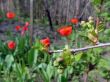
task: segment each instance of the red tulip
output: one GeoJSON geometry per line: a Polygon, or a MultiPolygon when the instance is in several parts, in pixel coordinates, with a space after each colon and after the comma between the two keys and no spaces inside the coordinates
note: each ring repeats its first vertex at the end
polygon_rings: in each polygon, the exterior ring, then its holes
{"type": "Polygon", "coordinates": [[[40,40],[40,41],[45,47],[49,47],[50,45],[50,40],[47,36],[47,38],[40,40]]]}
{"type": "Polygon", "coordinates": [[[29,26],[29,22],[25,22],[25,26],[28,27],[29,26]]]}
{"type": "Polygon", "coordinates": [[[25,26],[21,29],[24,31],[27,31],[28,29],[29,28],[25,26]]]}
{"type": "Polygon", "coordinates": [[[21,25],[20,27],[19,25],[15,27],[16,31],[19,31],[21,29],[21,25]]]}
{"type": "Polygon", "coordinates": [[[8,48],[12,50],[13,49],[15,49],[16,45],[17,44],[13,41],[9,41],[8,44],[8,48]]]}
{"type": "Polygon", "coordinates": [[[24,36],[25,35],[25,31],[23,29],[21,32],[21,36],[24,36]]]}
{"type": "Polygon", "coordinates": [[[14,16],[16,16],[14,12],[7,12],[6,16],[7,16],[8,19],[12,19],[16,17],[14,16]]]}
{"type": "Polygon", "coordinates": [[[24,26],[21,31],[21,35],[24,36],[25,35],[25,31],[29,30],[28,29],[28,27],[24,26]]]}
{"type": "Polygon", "coordinates": [[[70,21],[71,23],[76,24],[78,23],[78,19],[76,18],[72,18],[70,21]]]}
{"type": "Polygon", "coordinates": [[[69,36],[72,32],[72,26],[64,26],[58,29],[58,33],[62,36],[69,36]]]}

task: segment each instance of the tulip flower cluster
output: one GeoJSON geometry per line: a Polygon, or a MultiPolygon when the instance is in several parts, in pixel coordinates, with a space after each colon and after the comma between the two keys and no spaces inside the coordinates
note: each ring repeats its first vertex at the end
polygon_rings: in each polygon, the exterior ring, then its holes
{"type": "MultiPolygon", "coordinates": [[[[63,37],[67,37],[71,35],[72,33],[72,26],[70,25],[66,26],[63,26],[59,28],[58,28],[57,32],[63,37]]],[[[50,39],[48,38],[44,38],[46,39],[41,40],[41,43],[47,47],[50,45],[50,39]]],[[[72,18],[70,21],[71,23],[76,25],[77,23],[78,25],[78,21],[79,22],[77,18],[72,18]]]]}
{"type": "MultiPolygon", "coordinates": [[[[15,26],[15,30],[18,31],[22,32],[21,33],[21,35],[24,35],[27,30],[28,32],[29,27],[28,29],[29,25],[29,22],[25,22],[24,26],[19,25],[15,26]]],[[[14,12],[10,11],[6,13],[6,15],[7,19],[11,20],[15,18],[16,16],[16,14],[14,12]]],[[[16,42],[11,40],[11,41],[8,42],[7,45],[10,50],[14,50],[16,47],[16,42]]]]}

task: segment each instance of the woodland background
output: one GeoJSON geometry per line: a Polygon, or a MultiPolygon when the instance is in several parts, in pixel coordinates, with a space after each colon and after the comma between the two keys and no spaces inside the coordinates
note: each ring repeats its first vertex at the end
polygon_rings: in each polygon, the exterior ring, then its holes
{"type": "MultiPolygon", "coordinates": [[[[52,20],[53,23],[58,24],[69,21],[71,18],[75,17],[83,19],[85,19],[89,16],[95,16],[91,2],[91,0],[33,0],[34,2],[34,6],[33,4],[34,10],[34,19],[36,19],[36,21],[44,19],[46,19],[45,5],[49,5],[47,6],[50,12],[50,13],[52,20]]],[[[9,10],[14,11],[19,15],[16,16],[23,16],[23,17],[25,16],[26,17],[30,15],[29,13],[30,11],[30,0],[13,0],[11,3],[11,0],[1,0],[0,4],[0,8],[2,12],[11,11],[9,10]]]]}

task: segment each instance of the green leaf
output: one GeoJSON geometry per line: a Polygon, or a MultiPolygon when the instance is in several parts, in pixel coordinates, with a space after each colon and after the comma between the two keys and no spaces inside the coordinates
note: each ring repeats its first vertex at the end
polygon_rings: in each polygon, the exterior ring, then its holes
{"type": "Polygon", "coordinates": [[[100,24],[99,24],[97,28],[98,32],[100,32],[104,30],[104,24],[102,23],[100,24]]]}
{"type": "Polygon", "coordinates": [[[50,82],[49,76],[48,75],[45,69],[46,69],[47,65],[44,63],[43,63],[39,65],[37,71],[39,72],[37,73],[41,73],[40,74],[44,80],[46,82],[50,82]]]}
{"type": "Polygon", "coordinates": [[[67,69],[69,74],[72,74],[73,72],[73,66],[68,66],[68,68],[67,69]]]}
{"type": "Polygon", "coordinates": [[[105,12],[100,14],[102,15],[100,16],[106,17],[104,16],[109,16],[109,13],[105,12]]]}
{"type": "Polygon", "coordinates": [[[5,59],[6,65],[8,70],[11,66],[12,66],[12,64],[14,61],[14,57],[11,55],[7,55],[5,59]]]}
{"type": "Polygon", "coordinates": [[[101,0],[92,0],[93,4],[97,5],[101,3],[101,0]]]}
{"type": "Polygon", "coordinates": [[[81,58],[83,54],[82,51],[80,54],[79,52],[76,56],[75,54],[75,61],[78,61],[76,62],[80,61],[81,58]]]}
{"type": "Polygon", "coordinates": [[[92,50],[96,53],[94,54],[99,54],[104,50],[101,48],[96,48],[92,50]]]}
{"type": "Polygon", "coordinates": [[[54,74],[54,67],[50,64],[48,64],[47,69],[46,71],[49,77],[50,80],[54,74]]]}
{"type": "Polygon", "coordinates": [[[110,35],[110,29],[107,29],[103,32],[107,35],[110,35]]]}
{"type": "Polygon", "coordinates": [[[67,65],[71,65],[73,62],[73,56],[69,49],[67,49],[63,51],[61,55],[64,60],[64,64],[67,65]]]}
{"type": "Polygon", "coordinates": [[[33,49],[31,49],[30,51],[29,49],[28,56],[28,62],[30,66],[34,66],[35,65],[37,61],[37,57],[38,53],[37,50],[33,49]]]}
{"type": "Polygon", "coordinates": [[[58,82],[67,82],[67,78],[62,75],[59,75],[58,82]]]}
{"type": "Polygon", "coordinates": [[[15,64],[16,70],[15,70],[18,77],[19,78],[23,77],[22,76],[22,69],[20,64],[15,64]]]}
{"type": "Polygon", "coordinates": [[[98,65],[99,68],[105,68],[109,70],[110,68],[110,62],[109,64],[110,61],[109,61],[105,59],[101,59],[98,65]]]}
{"type": "Polygon", "coordinates": [[[24,50],[25,44],[25,39],[23,38],[17,38],[16,40],[18,45],[18,49],[22,50],[23,48],[24,50]]]}

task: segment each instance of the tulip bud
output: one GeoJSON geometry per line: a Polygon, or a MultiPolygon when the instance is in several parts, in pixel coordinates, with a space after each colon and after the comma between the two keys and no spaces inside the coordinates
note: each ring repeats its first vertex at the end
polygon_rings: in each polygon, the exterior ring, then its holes
{"type": "Polygon", "coordinates": [[[55,60],[53,64],[56,68],[59,64],[56,60],[55,60]]]}
{"type": "Polygon", "coordinates": [[[64,71],[64,69],[59,69],[57,70],[59,74],[62,74],[64,71]]]}
{"type": "Polygon", "coordinates": [[[85,21],[81,21],[81,25],[84,25],[86,22],[85,21]]]}

